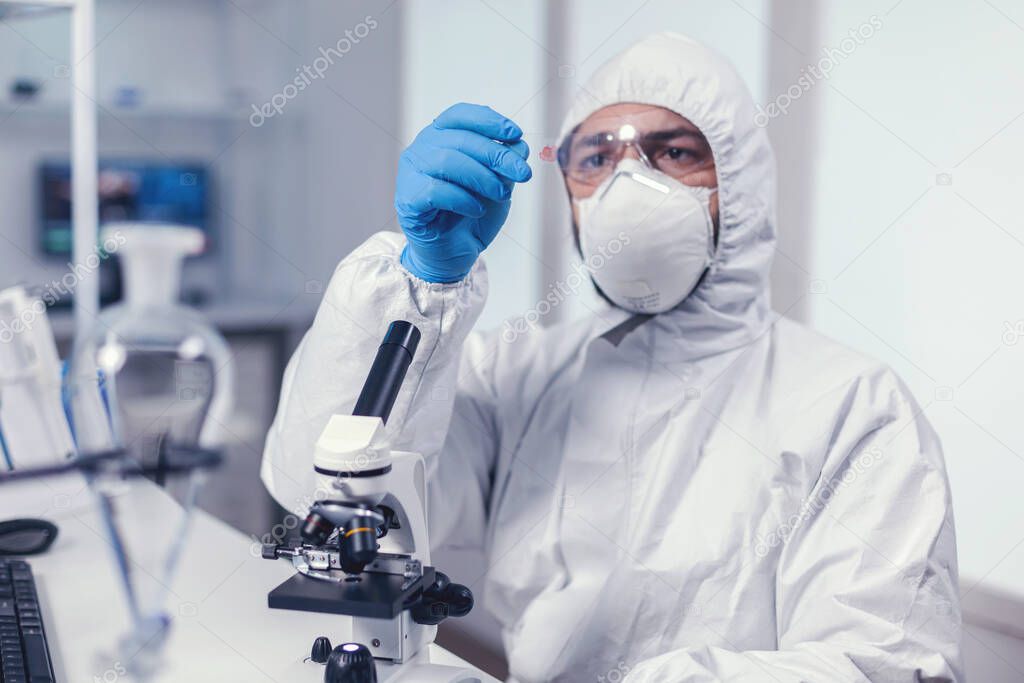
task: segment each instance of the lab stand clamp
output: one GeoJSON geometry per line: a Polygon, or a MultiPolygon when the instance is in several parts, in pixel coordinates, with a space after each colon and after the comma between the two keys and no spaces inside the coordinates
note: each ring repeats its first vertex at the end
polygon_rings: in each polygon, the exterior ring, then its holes
{"type": "Polygon", "coordinates": [[[384,428],[421,336],[416,327],[402,320],[390,324],[351,415],[333,415],[315,444],[314,463],[318,495],[300,529],[302,541],[295,545],[266,544],[262,551],[264,559],[288,559],[298,572],[267,595],[269,608],[347,615],[352,617],[351,641],[332,648],[326,635],[315,639],[307,659],[324,666],[325,683],[355,683],[416,681],[454,683],[481,680],[472,670],[426,663],[427,647],[436,636],[436,625],[446,618],[467,615],[473,606],[473,595],[467,587],[451,582],[447,576],[430,565],[426,518],[426,471],[421,454],[391,450],[385,439],[384,428]]]}

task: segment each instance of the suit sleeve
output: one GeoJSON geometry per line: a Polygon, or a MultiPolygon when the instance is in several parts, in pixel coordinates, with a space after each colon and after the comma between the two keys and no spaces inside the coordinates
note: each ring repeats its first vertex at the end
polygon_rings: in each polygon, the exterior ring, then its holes
{"type": "Polygon", "coordinates": [[[491,354],[485,353],[485,344],[470,332],[484,304],[487,287],[486,268],[479,261],[465,280],[449,284],[429,283],[412,276],[398,261],[405,238],[395,233],[377,233],[338,265],[312,325],[287,366],[276,416],[266,439],[260,477],[282,507],[302,516],[314,499],[313,447],[331,415],[351,412],[389,322],[404,319],[418,326],[422,338],[386,428],[393,449],[419,452],[426,458],[430,478],[432,542],[438,543],[464,519],[470,520],[475,534],[482,539],[492,462],[497,440],[493,386],[489,385],[491,354]]]}

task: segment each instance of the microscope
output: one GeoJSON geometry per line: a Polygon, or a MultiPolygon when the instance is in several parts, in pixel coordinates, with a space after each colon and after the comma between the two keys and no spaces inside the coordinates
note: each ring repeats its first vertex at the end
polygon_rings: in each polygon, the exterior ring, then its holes
{"type": "Polygon", "coordinates": [[[315,639],[309,659],[324,666],[324,683],[412,681],[446,683],[480,681],[470,670],[424,663],[426,649],[436,636],[436,625],[448,617],[465,616],[473,607],[473,595],[467,587],[451,582],[446,575],[431,566],[428,539],[425,465],[421,454],[391,450],[383,434],[385,426],[419,342],[419,329],[404,320],[390,324],[351,415],[332,415],[314,447],[317,498],[300,529],[301,541],[293,545],[266,544],[263,548],[264,559],[290,559],[297,573],[268,594],[268,607],[352,616],[351,641],[332,648],[326,636],[315,639]]]}

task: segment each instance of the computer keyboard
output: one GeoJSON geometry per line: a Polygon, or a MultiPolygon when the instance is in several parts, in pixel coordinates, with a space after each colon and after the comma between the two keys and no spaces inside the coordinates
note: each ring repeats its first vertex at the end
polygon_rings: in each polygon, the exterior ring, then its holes
{"type": "Polygon", "coordinates": [[[0,682],[5,683],[51,683],[55,681],[52,664],[41,617],[35,583],[30,566],[22,560],[0,559],[0,682]]]}

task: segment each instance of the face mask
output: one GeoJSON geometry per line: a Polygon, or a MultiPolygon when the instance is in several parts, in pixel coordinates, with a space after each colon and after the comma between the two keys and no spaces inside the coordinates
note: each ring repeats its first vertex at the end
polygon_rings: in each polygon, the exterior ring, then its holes
{"type": "Polygon", "coordinates": [[[593,279],[608,298],[619,307],[636,313],[653,314],[667,311],[682,302],[693,290],[712,261],[714,248],[713,224],[709,208],[710,195],[717,189],[688,186],[633,159],[626,158],[619,163],[613,174],[602,183],[590,197],[575,201],[582,255],[593,279]]]}

